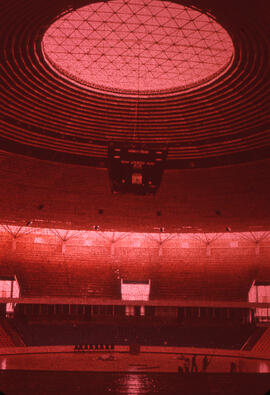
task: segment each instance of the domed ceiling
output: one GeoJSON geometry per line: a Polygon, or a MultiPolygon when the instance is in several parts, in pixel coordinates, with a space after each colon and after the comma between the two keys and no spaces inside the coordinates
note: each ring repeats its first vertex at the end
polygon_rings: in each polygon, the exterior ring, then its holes
{"type": "Polygon", "coordinates": [[[262,0],[255,2],[199,0],[181,1],[143,0],[121,0],[97,1],[75,0],[45,1],[0,0],[1,7],[0,60],[1,97],[0,114],[1,133],[0,143],[3,150],[54,161],[101,167],[107,167],[107,146],[112,141],[132,141],[154,145],[163,144],[168,147],[167,168],[196,168],[232,164],[270,156],[270,65],[269,6],[262,0]]]}
{"type": "Polygon", "coordinates": [[[130,95],[135,97],[168,94],[200,85],[225,71],[232,61],[234,52],[232,40],[227,32],[210,16],[197,10],[172,2],[157,0],[138,0],[134,1],[114,0],[113,1],[93,3],[70,12],[59,18],[49,27],[44,36],[42,42],[45,58],[62,74],[81,84],[104,91],[114,92],[119,95],[130,95]]]}

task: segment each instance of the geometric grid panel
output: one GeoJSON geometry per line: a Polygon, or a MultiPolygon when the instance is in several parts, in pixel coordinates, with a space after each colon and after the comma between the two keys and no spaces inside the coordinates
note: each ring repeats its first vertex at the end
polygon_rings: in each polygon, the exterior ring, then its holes
{"type": "Polygon", "coordinates": [[[234,48],[231,38],[225,29],[215,21],[212,16],[195,9],[168,1],[154,0],[111,0],[106,2],[95,2],[68,13],[56,20],[45,32],[42,42],[43,53],[48,62],[60,73],[78,83],[96,89],[114,91],[124,94],[143,95],[188,89],[206,82],[223,73],[231,63],[234,55],[234,48]]]}

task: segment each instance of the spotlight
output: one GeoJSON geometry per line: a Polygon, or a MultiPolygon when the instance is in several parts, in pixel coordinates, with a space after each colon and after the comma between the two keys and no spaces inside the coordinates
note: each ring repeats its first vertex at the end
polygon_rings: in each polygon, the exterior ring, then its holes
{"type": "Polygon", "coordinates": [[[32,223],[32,221],[28,221],[26,224],[26,226],[30,226],[32,223]]]}
{"type": "Polygon", "coordinates": [[[165,232],[165,228],[163,227],[161,227],[160,230],[161,233],[164,233],[165,232]]]}
{"type": "Polygon", "coordinates": [[[100,229],[101,228],[97,225],[95,225],[94,228],[95,231],[99,231],[100,229]]]}
{"type": "Polygon", "coordinates": [[[226,229],[227,232],[231,232],[231,227],[227,226],[226,229]]]}

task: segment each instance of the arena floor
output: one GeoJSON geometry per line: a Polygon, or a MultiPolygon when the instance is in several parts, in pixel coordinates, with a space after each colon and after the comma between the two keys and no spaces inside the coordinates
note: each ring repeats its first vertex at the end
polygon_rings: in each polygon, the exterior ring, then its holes
{"type": "Polygon", "coordinates": [[[252,357],[239,358],[239,354],[234,356],[232,351],[231,355],[207,355],[207,366],[205,370],[203,367],[203,359],[206,354],[197,353],[195,361],[192,367],[192,361],[193,353],[173,353],[141,352],[135,355],[128,352],[88,352],[44,352],[37,353],[5,355],[0,355],[0,370],[19,370],[60,371],[101,372],[121,372],[130,373],[134,372],[138,373],[143,372],[178,372],[182,367],[183,373],[187,372],[228,373],[232,372],[237,373],[270,373],[270,359],[265,358],[259,359],[252,357]]]}
{"type": "Polygon", "coordinates": [[[177,395],[181,394],[190,395],[244,395],[248,393],[254,395],[261,395],[268,394],[270,389],[270,356],[257,357],[247,353],[245,358],[239,356],[246,354],[240,351],[216,350],[198,350],[192,349],[172,350],[166,347],[152,348],[152,350],[142,351],[138,354],[132,354],[126,350],[118,351],[125,346],[116,347],[116,351],[74,351],[74,346],[58,347],[29,347],[0,350],[0,395],[46,395],[50,394],[65,395],[69,394],[118,395],[177,395]],[[207,355],[208,364],[207,369],[203,370],[203,358],[207,355]],[[192,367],[192,358],[196,354],[196,368],[192,367]]]}

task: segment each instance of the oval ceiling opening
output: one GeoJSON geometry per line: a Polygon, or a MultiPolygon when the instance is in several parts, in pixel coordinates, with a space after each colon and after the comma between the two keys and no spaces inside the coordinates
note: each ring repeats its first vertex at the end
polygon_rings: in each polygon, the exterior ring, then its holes
{"type": "Polygon", "coordinates": [[[93,89],[131,95],[146,95],[161,94],[195,88],[223,74],[231,64],[234,54],[234,48],[231,38],[226,30],[210,15],[199,11],[173,2],[156,0],[112,0],[105,2],[95,2],[66,14],[55,21],[46,31],[42,41],[43,53],[48,62],[57,72],[79,84],[93,89]]]}

